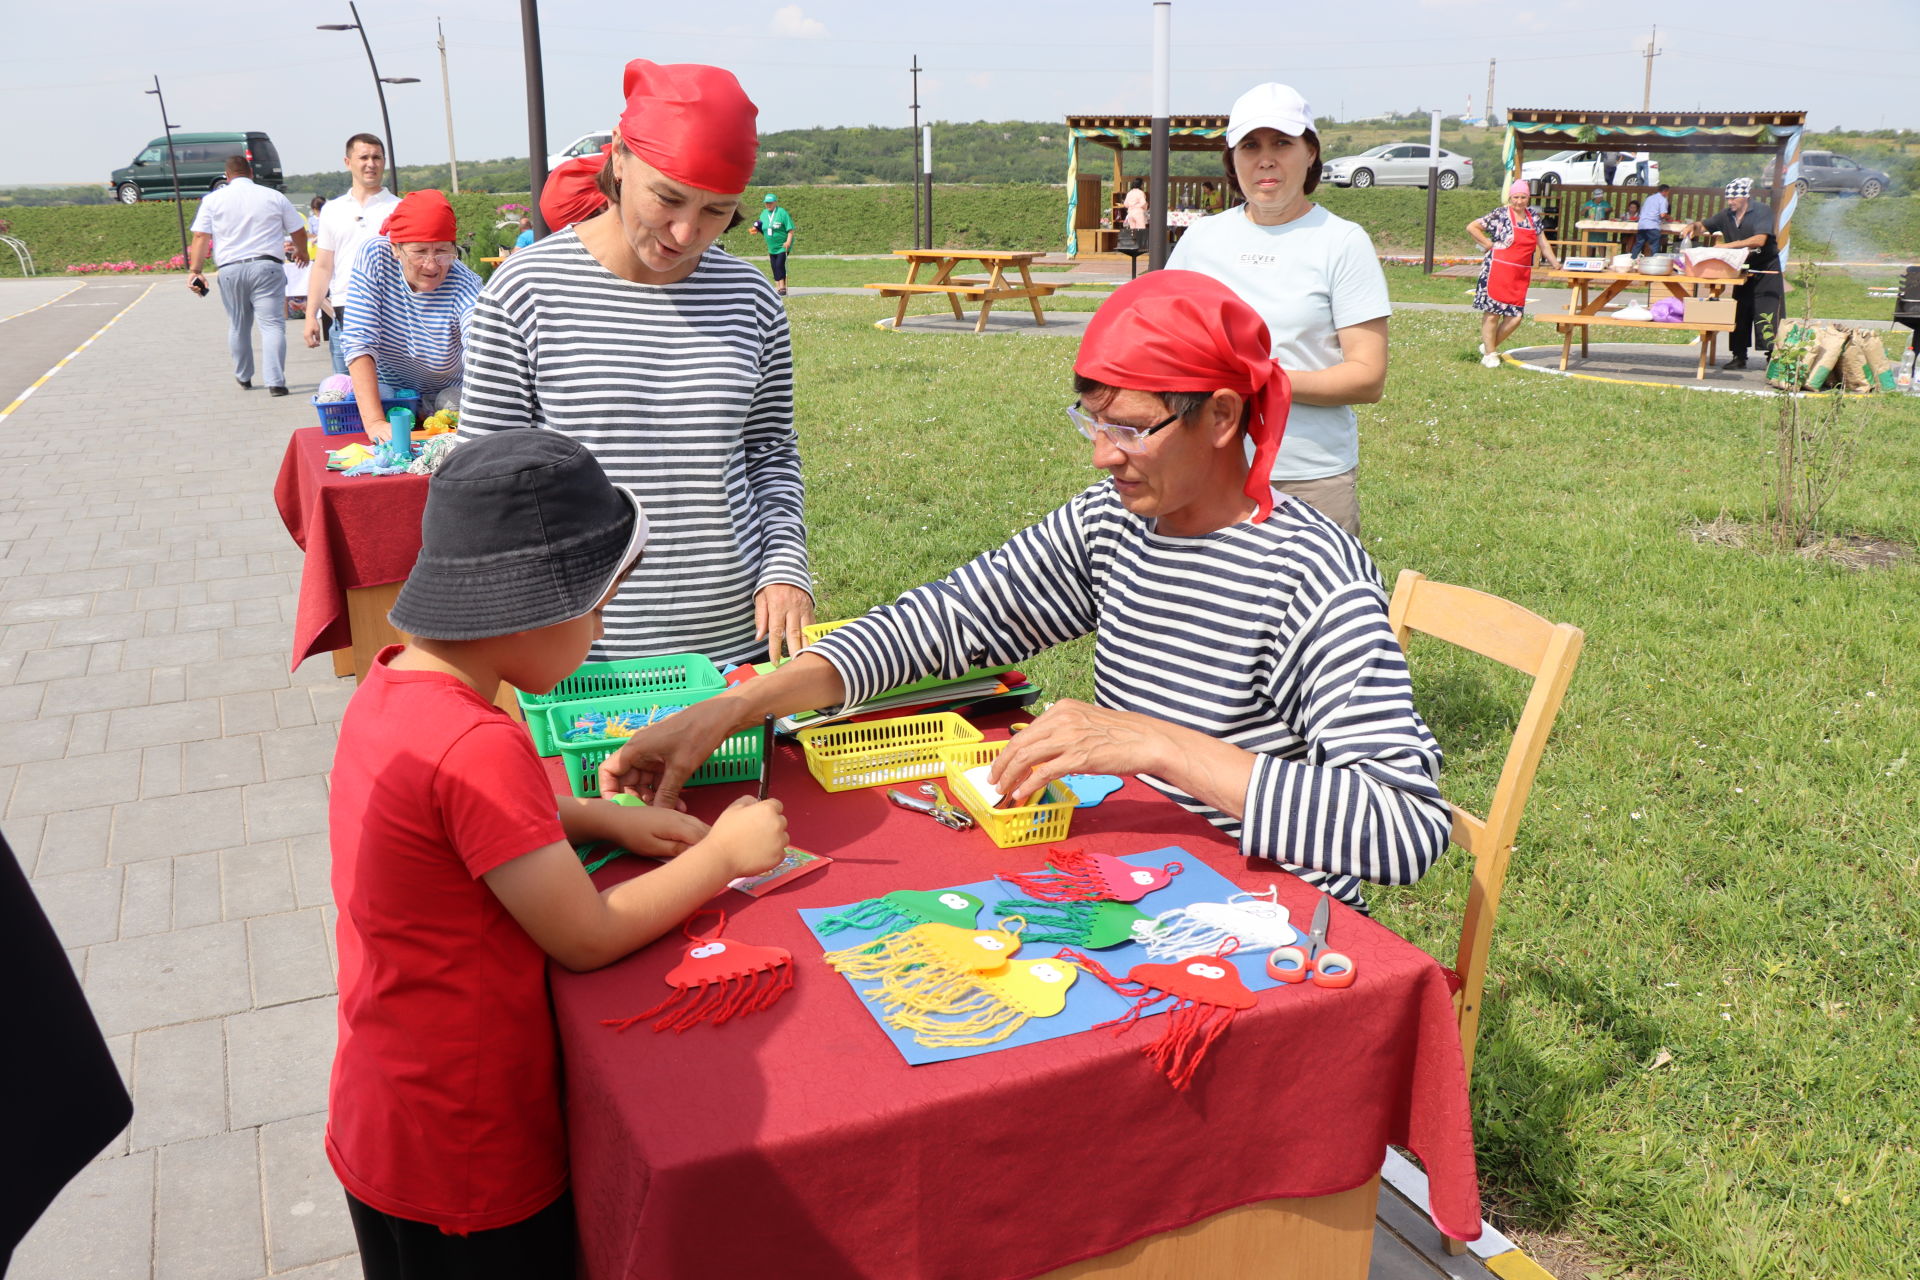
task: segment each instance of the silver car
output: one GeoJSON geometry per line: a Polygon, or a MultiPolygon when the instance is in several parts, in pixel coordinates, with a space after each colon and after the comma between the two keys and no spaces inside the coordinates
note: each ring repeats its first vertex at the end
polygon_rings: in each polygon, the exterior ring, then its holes
{"type": "MultiPolygon", "coordinates": [[[[1336,185],[1366,188],[1378,185],[1397,185],[1426,186],[1431,162],[1428,143],[1384,143],[1358,155],[1341,157],[1325,162],[1322,178],[1336,185]]],[[[1437,186],[1443,191],[1474,184],[1473,162],[1469,157],[1441,149],[1438,158],[1437,186]]]]}

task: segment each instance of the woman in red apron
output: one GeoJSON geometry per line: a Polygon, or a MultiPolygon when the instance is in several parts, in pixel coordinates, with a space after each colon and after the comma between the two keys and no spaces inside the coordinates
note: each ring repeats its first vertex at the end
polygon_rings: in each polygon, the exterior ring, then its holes
{"type": "Polygon", "coordinates": [[[1541,236],[1537,215],[1528,207],[1529,185],[1523,180],[1511,184],[1506,205],[1468,224],[1467,230],[1486,252],[1472,306],[1483,312],[1481,353],[1483,366],[1499,367],[1498,347],[1516,330],[1523,318],[1535,253],[1543,254],[1550,267],[1557,270],[1560,265],[1549,243],[1541,236]]]}

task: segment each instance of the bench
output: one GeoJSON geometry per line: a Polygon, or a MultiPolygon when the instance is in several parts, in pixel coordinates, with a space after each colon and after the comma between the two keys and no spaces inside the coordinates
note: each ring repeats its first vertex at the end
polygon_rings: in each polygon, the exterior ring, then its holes
{"type": "Polygon", "coordinates": [[[862,286],[884,298],[899,300],[894,322],[896,331],[904,322],[908,303],[913,297],[931,295],[946,296],[955,319],[964,319],[961,299],[979,304],[980,309],[974,332],[983,332],[994,302],[1010,299],[1027,299],[1038,326],[1046,323],[1038,301],[1051,295],[1063,285],[1034,283],[1029,270],[1031,262],[1042,255],[1036,252],[979,250],[896,250],[896,256],[906,258],[911,265],[906,282],[872,283],[862,286]],[[987,277],[952,275],[956,265],[975,260],[990,269],[987,277]],[[918,278],[923,267],[935,267],[933,279],[923,283],[918,278]],[[1009,266],[1018,274],[1018,281],[1009,278],[1009,266]]]}
{"type": "Polygon", "coordinates": [[[1736,326],[1729,322],[1668,322],[1632,319],[1620,319],[1605,315],[1590,315],[1575,313],[1538,314],[1537,319],[1553,324],[1562,333],[1563,339],[1560,369],[1564,372],[1568,366],[1574,332],[1579,330],[1582,359],[1588,358],[1589,328],[1596,324],[1621,327],[1657,328],[1670,331],[1679,330],[1696,333],[1700,336],[1700,357],[1696,375],[1697,380],[1701,379],[1714,358],[1719,333],[1732,333],[1736,326]]]}

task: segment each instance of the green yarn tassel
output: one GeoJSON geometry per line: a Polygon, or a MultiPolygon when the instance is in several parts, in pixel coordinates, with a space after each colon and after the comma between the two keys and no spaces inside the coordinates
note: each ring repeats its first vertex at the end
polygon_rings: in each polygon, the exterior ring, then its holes
{"type": "Polygon", "coordinates": [[[866,900],[820,920],[817,927],[820,934],[829,935],[850,929],[865,929],[892,928],[913,922],[883,897],[866,900]]]}

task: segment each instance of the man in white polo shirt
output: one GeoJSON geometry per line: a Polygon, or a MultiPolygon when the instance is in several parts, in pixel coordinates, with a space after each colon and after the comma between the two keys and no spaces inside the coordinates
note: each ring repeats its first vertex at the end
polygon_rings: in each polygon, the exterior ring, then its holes
{"type": "Polygon", "coordinates": [[[252,328],[257,318],[262,332],[262,361],[270,395],[286,396],[285,359],[286,354],[284,246],[290,236],[296,263],[307,259],[305,226],[297,210],[280,191],[254,184],[250,160],[236,155],[225,162],[226,185],[203,198],[192,224],[193,238],[189,251],[190,287],[203,294],[206,286],[201,268],[216,245],[219,262],[218,283],[229,322],[229,347],[234,363],[234,377],[243,389],[251,389],[254,367],[252,328]]]}
{"type": "Polygon", "coordinates": [[[344,375],[347,370],[340,337],[359,249],[377,234],[398,198],[383,188],[385,149],[379,137],[361,132],[348,139],[344,161],[351,178],[350,191],[327,202],[316,219],[314,266],[309,279],[309,303],[303,334],[307,347],[317,347],[324,336],[329,344],[333,370],[344,375]]]}

